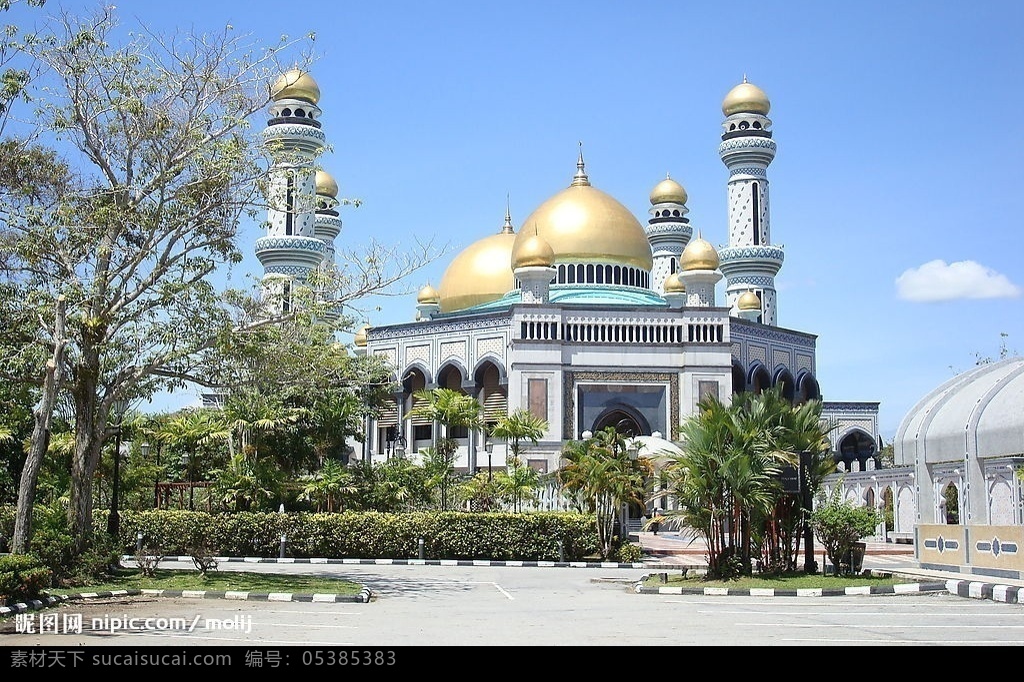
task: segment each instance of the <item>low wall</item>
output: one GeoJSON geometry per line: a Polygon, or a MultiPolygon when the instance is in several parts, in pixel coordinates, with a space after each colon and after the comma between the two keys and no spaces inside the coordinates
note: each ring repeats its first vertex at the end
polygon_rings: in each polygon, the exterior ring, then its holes
{"type": "Polygon", "coordinates": [[[915,527],[915,549],[916,557],[922,568],[1013,579],[1024,579],[1024,526],[1015,526],[922,524],[915,527]]]}

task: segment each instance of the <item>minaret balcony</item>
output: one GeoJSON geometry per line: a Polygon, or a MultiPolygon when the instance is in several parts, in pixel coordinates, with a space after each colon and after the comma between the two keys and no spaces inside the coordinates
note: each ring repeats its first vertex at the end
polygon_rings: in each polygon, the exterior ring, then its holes
{"type": "Polygon", "coordinates": [[[784,260],[784,249],[779,246],[766,245],[758,246],[726,247],[718,251],[721,271],[728,276],[730,273],[751,272],[760,272],[774,275],[780,270],[784,260]]]}
{"type": "Polygon", "coordinates": [[[300,151],[315,154],[320,152],[326,145],[326,136],[323,131],[311,125],[295,123],[282,123],[265,127],[262,133],[263,143],[272,153],[279,149],[287,151],[300,151]]]}
{"type": "Polygon", "coordinates": [[[315,238],[296,236],[276,236],[257,239],[255,243],[255,253],[259,261],[266,268],[272,265],[290,265],[313,268],[317,266],[323,259],[326,247],[323,241],[315,238]]]}

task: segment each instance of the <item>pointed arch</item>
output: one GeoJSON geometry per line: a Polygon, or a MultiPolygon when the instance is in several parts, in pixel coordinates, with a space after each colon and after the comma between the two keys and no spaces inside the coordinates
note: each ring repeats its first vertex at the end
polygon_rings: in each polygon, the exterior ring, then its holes
{"type": "Polygon", "coordinates": [[[747,391],[746,376],[742,364],[737,358],[733,357],[732,360],[732,368],[731,372],[732,376],[732,394],[735,395],[747,391]]]}
{"type": "Polygon", "coordinates": [[[628,405],[620,404],[608,408],[597,416],[590,430],[596,433],[610,426],[615,428],[618,433],[629,436],[651,435],[652,431],[648,420],[637,410],[628,405]]]}
{"type": "Polygon", "coordinates": [[[792,375],[788,368],[782,367],[777,368],[772,383],[773,387],[779,388],[781,394],[788,402],[793,403],[796,395],[796,385],[792,375]]]}
{"type": "Polygon", "coordinates": [[[801,403],[821,399],[820,387],[812,372],[805,369],[799,371],[796,378],[796,402],[801,403]]]}
{"type": "Polygon", "coordinates": [[[746,377],[747,389],[758,395],[772,386],[771,375],[763,363],[756,359],[748,368],[746,377]]]}

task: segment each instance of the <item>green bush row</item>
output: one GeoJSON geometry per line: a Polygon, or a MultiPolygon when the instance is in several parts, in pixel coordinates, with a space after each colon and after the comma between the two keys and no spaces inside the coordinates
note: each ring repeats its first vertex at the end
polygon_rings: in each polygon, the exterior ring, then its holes
{"type": "MultiPolygon", "coordinates": [[[[185,510],[122,511],[120,522],[121,542],[125,553],[134,553],[140,531],[145,552],[166,555],[191,555],[198,549],[217,556],[277,557],[282,534],[286,539],[286,557],[417,559],[422,538],[424,559],[556,560],[577,561],[594,555],[599,548],[593,516],[567,512],[508,513],[422,512],[386,513],[372,512],[313,513],[309,512],[272,513],[246,512],[215,514],[185,510]]],[[[94,523],[105,527],[107,511],[98,511],[94,523]]]]}
{"type": "Polygon", "coordinates": [[[0,557],[0,605],[6,606],[39,598],[42,592],[51,586],[52,572],[42,564],[39,559],[30,555],[10,555],[0,557]]]}

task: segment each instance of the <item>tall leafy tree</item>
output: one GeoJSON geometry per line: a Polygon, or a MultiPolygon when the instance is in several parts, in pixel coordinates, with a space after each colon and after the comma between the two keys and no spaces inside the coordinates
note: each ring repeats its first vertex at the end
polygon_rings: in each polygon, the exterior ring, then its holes
{"type": "Polygon", "coordinates": [[[474,397],[448,388],[418,390],[414,397],[414,407],[405,418],[424,418],[440,425],[444,431],[441,435],[435,434],[435,446],[427,453],[426,466],[429,471],[427,484],[439,490],[441,509],[447,509],[449,500],[448,493],[454,482],[454,458],[458,445],[457,440],[451,437],[452,429],[460,427],[473,431],[484,428],[482,406],[474,397]]]}
{"type": "MultiPolygon", "coordinates": [[[[48,20],[47,29],[16,45],[11,61],[41,65],[40,77],[18,92],[35,99],[32,120],[7,139],[0,160],[0,247],[6,296],[15,304],[14,318],[37,320],[39,327],[26,342],[25,366],[1,368],[5,377],[42,387],[32,452],[45,452],[46,422],[58,392],[66,389],[73,402],[75,441],[68,521],[72,535],[82,543],[92,523],[92,483],[105,440],[112,435],[110,413],[115,404],[195,382],[208,386],[208,358],[231,334],[281,322],[272,316],[237,313],[244,296],[223,296],[211,279],[214,272],[242,262],[237,240],[241,223],[266,215],[262,200],[269,162],[252,119],[269,104],[270,84],[291,65],[307,69],[314,59],[303,52],[313,36],[266,47],[228,26],[217,32],[159,35],[149,30],[121,32],[112,6],[81,17],[60,9],[48,20]]],[[[360,298],[389,289],[437,256],[428,243],[405,255],[372,242],[364,250],[340,248],[333,286],[323,288],[333,310],[356,305],[360,298]]],[[[19,510],[32,508],[31,494],[19,495],[19,510]]]]}

